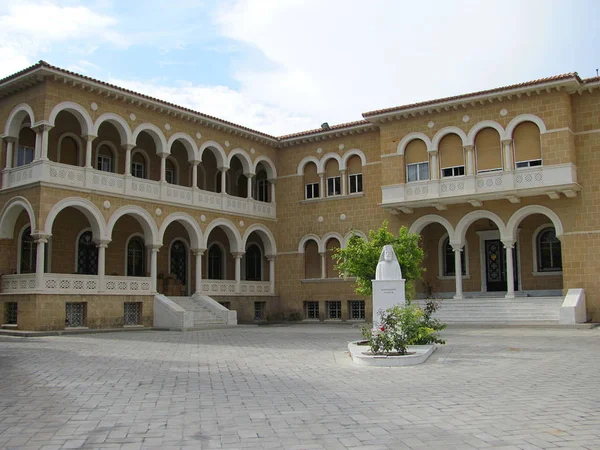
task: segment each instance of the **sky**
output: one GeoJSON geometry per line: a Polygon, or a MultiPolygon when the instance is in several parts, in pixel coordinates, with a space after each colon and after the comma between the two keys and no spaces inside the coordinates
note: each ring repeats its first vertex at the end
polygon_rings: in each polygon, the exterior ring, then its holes
{"type": "Polygon", "coordinates": [[[574,71],[582,77],[593,77],[600,66],[600,3],[596,0],[437,0],[419,1],[397,0],[91,0],[0,0],[0,78],[42,61],[274,135],[282,135],[319,127],[324,122],[335,124],[362,119],[362,112],[497,87],[574,71]]]}

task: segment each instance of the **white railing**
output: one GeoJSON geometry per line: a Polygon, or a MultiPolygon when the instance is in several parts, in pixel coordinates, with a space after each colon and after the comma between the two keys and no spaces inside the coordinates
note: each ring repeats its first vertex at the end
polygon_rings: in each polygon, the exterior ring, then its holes
{"type": "Polygon", "coordinates": [[[409,207],[413,202],[418,206],[426,206],[447,198],[465,197],[465,201],[469,200],[503,198],[513,195],[517,197],[542,194],[557,190],[569,191],[578,187],[576,167],[572,164],[560,164],[562,165],[542,166],[512,171],[503,171],[483,173],[478,175],[423,181],[392,185],[382,186],[382,205],[396,205],[400,203],[407,203],[409,207]]]}
{"type": "Polygon", "coordinates": [[[10,169],[3,172],[3,189],[19,187],[36,182],[43,182],[64,187],[73,187],[117,194],[131,197],[171,203],[193,207],[216,210],[235,214],[255,216],[265,218],[276,218],[276,204],[261,202],[252,199],[242,198],[229,195],[149,180],[58,163],[50,161],[36,161],[25,166],[10,169]]]}
{"type": "Polygon", "coordinates": [[[111,295],[146,295],[152,293],[151,289],[152,285],[150,277],[130,277],[106,276],[103,285],[100,287],[100,277],[96,275],[65,274],[45,273],[43,279],[43,289],[36,290],[36,274],[2,275],[2,293],[21,293],[36,292],[50,294],[95,294],[99,293],[111,295]]]}
{"type": "Polygon", "coordinates": [[[236,288],[236,284],[235,280],[202,280],[202,294],[208,296],[234,296],[238,295],[249,296],[256,296],[273,295],[270,282],[258,281],[240,281],[239,293],[236,288]]]}

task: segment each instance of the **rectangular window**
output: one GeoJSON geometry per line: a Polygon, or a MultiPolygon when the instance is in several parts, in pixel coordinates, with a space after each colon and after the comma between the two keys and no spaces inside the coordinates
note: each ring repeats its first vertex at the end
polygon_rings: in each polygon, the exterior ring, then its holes
{"type": "Polygon", "coordinates": [[[258,321],[265,320],[266,316],[266,302],[254,302],[254,320],[258,321]]]}
{"type": "Polygon", "coordinates": [[[407,167],[407,178],[408,182],[418,181],[429,180],[429,162],[420,162],[422,163],[408,164],[407,167]]]}
{"type": "Polygon", "coordinates": [[[311,184],[306,184],[306,197],[304,198],[308,199],[319,198],[319,183],[309,183],[311,184]]]}
{"type": "Polygon", "coordinates": [[[124,325],[126,326],[141,325],[142,311],[142,302],[125,302],[124,305],[124,325]]]}
{"type": "Polygon", "coordinates": [[[165,171],[165,179],[167,183],[171,184],[175,184],[175,174],[173,170],[168,168],[165,171]]]}
{"type": "Polygon", "coordinates": [[[336,196],[341,195],[341,178],[342,177],[339,176],[335,177],[327,178],[327,196],[336,196]]]}
{"type": "Polygon", "coordinates": [[[542,165],[542,163],[541,159],[538,159],[534,160],[525,161],[517,162],[516,164],[516,168],[524,168],[540,166],[542,165]]]}
{"type": "Polygon", "coordinates": [[[449,177],[464,176],[465,174],[465,166],[463,165],[461,166],[456,166],[442,169],[442,177],[449,177]]]}
{"type": "Polygon", "coordinates": [[[496,172],[504,170],[501,168],[493,168],[495,169],[490,169],[478,170],[478,174],[488,173],[491,172],[496,172]]]}
{"type": "Polygon", "coordinates": [[[352,300],[348,302],[350,316],[350,320],[365,320],[365,302],[362,300],[352,300]]]}
{"type": "Polygon", "coordinates": [[[258,180],[256,185],[256,189],[257,199],[259,201],[265,202],[269,202],[268,196],[269,192],[269,182],[266,180],[258,180]]]}
{"type": "Polygon", "coordinates": [[[341,320],[341,301],[330,301],[326,302],[326,304],[327,309],[328,319],[333,320],[341,320]]]}
{"type": "Polygon", "coordinates": [[[16,302],[4,302],[5,307],[4,316],[4,324],[9,325],[17,325],[18,303],[16,302]]]}
{"type": "Polygon", "coordinates": [[[319,302],[313,301],[307,301],[309,302],[304,302],[305,308],[305,318],[309,320],[315,320],[319,319],[319,302]]]}
{"type": "Polygon", "coordinates": [[[108,172],[112,172],[112,160],[109,156],[103,155],[98,155],[97,158],[97,170],[108,172]]]}
{"type": "Polygon", "coordinates": [[[139,178],[145,178],[145,173],[144,166],[142,163],[136,162],[132,162],[132,164],[131,171],[133,176],[139,178]]]}
{"type": "Polygon", "coordinates": [[[66,314],[65,327],[85,327],[87,319],[86,314],[86,303],[83,302],[79,303],[66,303],[66,314]]]}
{"type": "Polygon", "coordinates": [[[362,174],[353,174],[349,176],[350,193],[356,193],[363,192],[363,185],[362,174]]]}
{"type": "Polygon", "coordinates": [[[17,150],[17,167],[22,166],[28,164],[32,162],[34,158],[34,152],[35,152],[34,148],[25,146],[19,146],[17,150]]]}

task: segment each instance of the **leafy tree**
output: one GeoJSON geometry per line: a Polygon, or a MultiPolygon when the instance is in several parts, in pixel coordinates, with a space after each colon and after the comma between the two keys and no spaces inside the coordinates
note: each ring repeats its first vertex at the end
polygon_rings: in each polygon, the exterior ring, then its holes
{"type": "Polygon", "coordinates": [[[356,292],[361,295],[368,296],[372,294],[372,286],[371,282],[375,277],[377,265],[384,245],[392,245],[401,268],[403,277],[406,281],[408,299],[415,280],[419,279],[423,270],[421,264],[425,254],[419,245],[420,235],[409,232],[405,226],[401,227],[397,237],[387,230],[388,224],[385,220],[379,230],[370,230],[368,241],[355,234],[350,239],[346,248],[337,250],[333,257],[336,262],[335,269],[341,273],[356,277],[356,292]]]}

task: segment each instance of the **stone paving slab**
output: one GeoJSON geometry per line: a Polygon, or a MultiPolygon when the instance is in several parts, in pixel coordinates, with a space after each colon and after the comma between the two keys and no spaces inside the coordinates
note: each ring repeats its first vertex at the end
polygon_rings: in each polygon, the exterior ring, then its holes
{"type": "Polygon", "coordinates": [[[399,368],[362,367],[353,364],[345,351],[347,342],[361,337],[354,326],[294,325],[290,326],[253,326],[184,332],[146,331],[28,338],[0,336],[0,448],[31,449],[383,449],[485,449],[504,450],[555,449],[600,449],[600,329],[484,328],[450,328],[443,333],[449,344],[438,349],[424,365],[399,368]]]}

